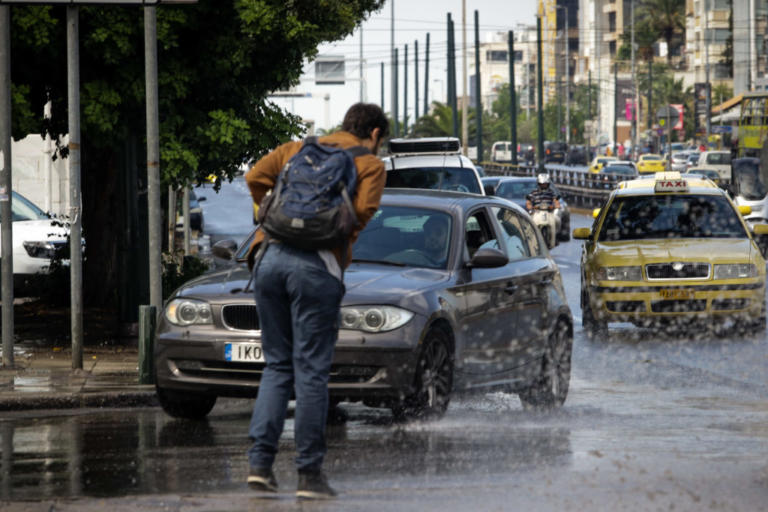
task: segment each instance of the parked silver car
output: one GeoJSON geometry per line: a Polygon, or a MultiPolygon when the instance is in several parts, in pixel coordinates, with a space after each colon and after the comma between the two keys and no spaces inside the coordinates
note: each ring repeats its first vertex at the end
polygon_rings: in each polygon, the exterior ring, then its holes
{"type": "MultiPolygon", "coordinates": [[[[398,418],[438,416],[444,412],[455,390],[502,390],[517,393],[525,407],[546,408],[562,406],[568,392],[572,343],[572,321],[559,270],[525,211],[504,199],[473,194],[417,190],[385,190],[380,207],[355,244],[352,263],[344,275],[346,290],[342,303],[339,335],[329,382],[331,401],[362,401],[367,405],[389,407],[398,418]],[[434,219],[449,228],[442,244],[426,244],[425,231],[434,219]]],[[[203,417],[212,409],[218,396],[255,396],[264,365],[259,320],[252,291],[247,290],[250,274],[244,263],[249,239],[238,250],[232,242],[218,242],[214,249],[218,256],[232,256],[231,266],[194,279],[176,290],[166,303],[157,328],[155,359],[157,392],[162,408],[173,417],[203,417]]]]}

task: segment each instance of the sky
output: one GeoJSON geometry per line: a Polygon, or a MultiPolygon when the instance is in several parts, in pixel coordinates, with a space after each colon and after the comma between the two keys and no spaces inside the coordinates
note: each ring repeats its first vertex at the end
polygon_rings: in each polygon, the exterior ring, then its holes
{"type": "MultiPolygon", "coordinates": [[[[447,14],[450,12],[454,22],[457,52],[457,74],[458,94],[462,93],[461,53],[462,41],[462,0],[387,0],[383,8],[362,23],[364,101],[381,103],[381,63],[384,62],[384,108],[388,113],[391,109],[390,45],[392,12],[394,3],[395,42],[399,55],[399,79],[400,87],[399,118],[403,117],[403,49],[408,43],[408,99],[410,116],[413,116],[415,68],[413,62],[414,41],[418,40],[419,52],[419,110],[423,110],[424,88],[424,69],[426,34],[430,32],[429,100],[445,101],[446,87],[447,14]]],[[[314,120],[316,128],[327,129],[340,124],[348,107],[360,100],[360,51],[361,31],[357,30],[343,41],[322,45],[319,49],[319,55],[343,55],[345,59],[345,85],[330,85],[320,86],[314,84],[314,63],[305,67],[305,75],[294,91],[304,97],[272,97],[273,101],[287,110],[308,120],[314,120]]],[[[519,24],[535,25],[537,0],[464,0],[466,4],[466,18],[467,62],[471,60],[470,54],[474,51],[474,10],[478,11],[481,43],[490,41],[493,33],[514,30],[519,24]]]]}

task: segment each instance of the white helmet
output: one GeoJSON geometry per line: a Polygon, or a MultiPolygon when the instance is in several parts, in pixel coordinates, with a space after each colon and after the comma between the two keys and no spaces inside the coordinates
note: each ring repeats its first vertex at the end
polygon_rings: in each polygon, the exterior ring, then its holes
{"type": "Polygon", "coordinates": [[[539,185],[549,184],[551,180],[549,174],[545,173],[544,173],[537,175],[537,181],[539,185]]]}

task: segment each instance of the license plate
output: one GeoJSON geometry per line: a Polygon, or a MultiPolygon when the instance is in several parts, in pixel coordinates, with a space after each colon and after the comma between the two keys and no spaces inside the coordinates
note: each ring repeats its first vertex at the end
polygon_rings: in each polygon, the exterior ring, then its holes
{"type": "Polygon", "coordinates": [[[260,344],[252,343],[227,343],[225,346],[225,360],[232,362],[265,362],[262,346],[260,344]]]}
{"type": "Polygon", "coordinates": [[[661,298],[666,299],[676,299],[689,300],[694,298],[695,290],[677,289],[663,289],[659,291],[661,298]]]}

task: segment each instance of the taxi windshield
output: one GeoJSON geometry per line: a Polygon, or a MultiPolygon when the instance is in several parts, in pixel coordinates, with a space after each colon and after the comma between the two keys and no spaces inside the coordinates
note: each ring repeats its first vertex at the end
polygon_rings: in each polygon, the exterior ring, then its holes
{"type": "Polygon", "coordinates": [[[689,238],[745,238],[747,235],[737,213],[725,197],[709,195],[649,195],[619,197],[615,198],[608,210],[599,235],[599,241],[611,241],[649,239],[689,238]]]}

